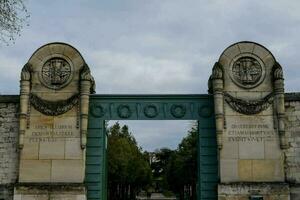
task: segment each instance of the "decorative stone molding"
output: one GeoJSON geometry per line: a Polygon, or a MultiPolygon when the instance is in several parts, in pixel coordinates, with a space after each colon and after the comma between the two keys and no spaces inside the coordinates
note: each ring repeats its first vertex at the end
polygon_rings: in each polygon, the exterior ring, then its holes
{"type": "Polygon", "coordinates": [[[214,107],[215,111],[216,127],[217,140],[218,148],[222,150],[222,138],[224,127],[224,116],[223,103],[224,99],[223,88],[223,69],[222,65],[218,62],[216,62],[213,67],[212,72],[212,74],[210,78],[211,89],[208,90],[212,93],[213,93],[214,97],[214,107]]]}
{"type": "Polygon", "coordinates": [[[285,115],[285,108],[284,103],[285,105],[284,98],[284,84],[283,71],[281,65],[277,62],[276,61],[273,67],[273,78],[275,97],[275,102],[276,108],[275,106],[277,118],[278,119],[277,124],[279,134],[280,138],[280,144],[282,149],[287,149],[289,146],[285,136],[285,125],[284,121],[285,115]]]}
{"type": "Polygon", "coordinates": [[[26,63],[23,68],[21,72],[20,89],[20,115],[19,134],[19,148],[23,148],[24,142],[24,137],[25,131],[28,127],[29,117],[29,112],[30,108],[29,103],[30,105],[29,97],[31,86],[31,82],[30,84],[31,78],[32,66],[30,63],[26,63]]]}
{"type": "Polygon", "coordinates": [[[75,106],[78,102],[78,94],[75,94],[69,98],[65,100],[53,101],[44,100],[36,95],[32,93],[30,95],[30,102],[33,107],[40,112],[46,115],[55,116],[57,116],[67,112],[75,106]]]}
{"type": "Polygon", "coordinates": [[[268,95],[261,99],[255,100],[245,100],[231,96],[229,93],[225,92],[224,94],[225,98],[225,101],[229,104],[231,108],[237,112],[247,115],[250,115],[257,114],[265,110],[272,104],[273,100],[273,93],[268,94],[268,95]]]}

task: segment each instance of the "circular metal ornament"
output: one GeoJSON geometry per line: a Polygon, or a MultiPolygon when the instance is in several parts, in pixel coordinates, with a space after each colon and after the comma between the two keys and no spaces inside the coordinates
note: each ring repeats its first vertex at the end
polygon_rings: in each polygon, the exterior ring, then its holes
{"type": "Polygon", "coordinates": [[[252,54],[242,54],[233,59],[231,63],[230,68],[230,76],[234,83],[243,88],[250,89],[255,87],[259,85],[264,80],[265,76],[265,69],[264,64],[259,57],[256,56],[252,54]]]}
{"type": "Polygon", "coordinates": [[[39,75],[40,81],[47,87],[51,89],[60,89],[64,87],[69,84],[73,77],[73,68],[71,64],[63,58],[59,57],[52,57],[45,62],[42,67],[39,75]]]}
{"type": "Polygon", "coordinates": [[[149,118],[153,118],[157,116],[158,114],[158,110],[156,106],[151,104],[152,105],[148,105],[144,107],[144,112],[145,116],[149,118]]]}
{"type": "Polygon", "coordinates": [[[132,112],[130,109],[131,108],[127,105],[120,105],[117,110],[118,114],[120,118],[129,118],[131,116],[132,112]]]}
{"type": "Polygon", "coordinates": [[[180,104],[175,104],[171,106],[171,114],[174,115],[172,116],[176,118],[180,118],[184,117],[184,116],[186,112],[186,107],[184,105],[180,104]]]}
{"type": "Polygon", "coordinates": [[[199,116],[204,117],[202,118],[206,118],[211,117],[213,112],[211,107],[207,105],[206,105],[199,107],[199,116]]]}
{"type": "Polygon", "coordinates": [[[93,116],[97,118],[100,118],[104,116],[105,112],[105,111],[101,104],[95,103],[96,104],[92,104],[90,110],[90,111],[92,115],[93,116]]]}

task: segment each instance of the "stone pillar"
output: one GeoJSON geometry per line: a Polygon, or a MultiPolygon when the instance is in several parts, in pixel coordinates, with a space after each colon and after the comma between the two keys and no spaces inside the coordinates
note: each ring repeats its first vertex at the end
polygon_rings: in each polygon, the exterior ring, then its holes
{"type": "Polygon", "coordinates": [[[283,79],[281,67],[270,52],[264,47],[258,44],[250,42],[241,42],[232,45],[225,50],[220,57],[217,65],[214,66],[210,82],[215,101],[216,129],[218,136],[220,170],[219,199],[223,199],[259,197],[266,198],[268,193],[275,193],[268,198],[271,199],[278,199],[278,193],[283,190],[279,190],[283,184],[285,189],[283,194],[279,199],[288,199],[290,195],[287,195],[288,187],[285,183],[284,162],[284,154],[281,148],[286,146],[283,135],[284,135],[284,125],[283,121],[284,113],[284,100],[283,79]],[[278,189],[278,192],[273,192],[278,189]]]}
{"type": "Polygon", "coordinates": [[[223,92],[223,72],[222,67],[218,62],[214,64],[212,75],[210,78],[212,82],[212,87],[214,98],[214,108],[215,112],[216,128],[217,140],[218,148],[221,149],[222,147],[222,141],[224,126],[224,107],[223,103],[224,99],[223,92]]]}
{"type": "Polygon", "coordinates": [[[78,199],[82,200],[86,199],[85,188],[83,183],[85,174],[85,153],[88,113],[89,95],[93,90],[94,82],[87,65],[81,55],[76,49],[69,45],[61,43],[52,43],[41,47],[33,54],[23,69],[21,75],[20,110],[20,124],[19,133],[20,161],[18,182],[15,187],[14,192],[14,200],[25,199],[51,199],[55,200],[68,199],[78,199]]]}

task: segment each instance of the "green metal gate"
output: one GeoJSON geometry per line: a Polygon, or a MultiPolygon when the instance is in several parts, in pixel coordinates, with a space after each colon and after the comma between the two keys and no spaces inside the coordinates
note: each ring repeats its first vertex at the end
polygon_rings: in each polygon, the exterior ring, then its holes
{"type": "Polygon", "coordinates": [[[90,95],[90,104],[88,134],[86,154],[86,175],[85,184],[87,187],[87,200],[106,200],[107,198],[107,148],[107,138],[105,126],[105,120],[197,120],[199,128],[198,157],[198,173],[197,196],[197,200],[216,200],[217,198],[218,168],[217,147],[213,106],[213,99],[211,95],[90,95]]]}

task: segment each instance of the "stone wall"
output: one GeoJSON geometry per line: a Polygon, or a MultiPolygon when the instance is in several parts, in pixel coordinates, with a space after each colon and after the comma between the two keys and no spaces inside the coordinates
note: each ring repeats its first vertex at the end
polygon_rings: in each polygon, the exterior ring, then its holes
{"type": "Polygon", "coordinates": [[[286,177],[287,181],[291,184],[291,199],[293,200],[300,199],[300,93],[291,93],[286,95],[286,102],[285,100],[286,114],[285,118],[286,136],[289,144],[289,148],[285,151],[286,159],[286,177]]]}
{"type": "Polygon", "coordinates": [[[18,170],[17,171],[18,163],[18,150],[17,146],[18,130],[19,118],[18,120],[19,100],[19,96],[5,96],[0,96],[0,200],[4,199],[7,200],[11,200],[13,192],[13,184],[16,183],[18,170]]]}

